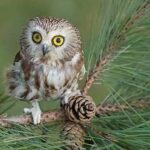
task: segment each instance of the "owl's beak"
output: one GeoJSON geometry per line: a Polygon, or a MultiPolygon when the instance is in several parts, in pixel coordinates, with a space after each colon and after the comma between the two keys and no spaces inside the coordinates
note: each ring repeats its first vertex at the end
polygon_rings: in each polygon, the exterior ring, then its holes
{"type": "Polygon", "coordinates": [[[43,54],[44,55],[48,53],[49,51],[49,46],[47,44],[43,44],[42,48],[43,54]]]}

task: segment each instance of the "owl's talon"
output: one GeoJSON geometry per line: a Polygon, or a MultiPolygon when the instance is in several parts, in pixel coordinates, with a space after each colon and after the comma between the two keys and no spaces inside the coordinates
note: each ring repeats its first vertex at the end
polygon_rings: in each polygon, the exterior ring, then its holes
{"type": "Polygon", "coordinates": [[[42,114],[41,110],[33,107],[34,108],[24,108],[24,113],[27,114],[31,114],[33,119],[33,124],[39,124],[41,120],[41,114],[42,114]]]}
{"type": "Polygon", "coordinates": [[[41,116],[42,112],[39,106],[38,101],[32,101],[32,106],[34,107],[30,108],[24,108],[24,113],[29,114],[31,114],[33,119],[33,124],[35,124],[35,125],[40,123],[41,119],[41,116]]]}
{"type": "Polygon", "coordinates": [[[42,114],[41,110],[37,110],[33,108],[32,109],[32,113],[33,123],[35,124],[39,124],[41,120],[41,112],[42,114]]]}
{"type": "Polygon", "coordinates": [[[24,113],[26,114],[30,114],[31,112],[31,108],[24,108],[24,113]]]}

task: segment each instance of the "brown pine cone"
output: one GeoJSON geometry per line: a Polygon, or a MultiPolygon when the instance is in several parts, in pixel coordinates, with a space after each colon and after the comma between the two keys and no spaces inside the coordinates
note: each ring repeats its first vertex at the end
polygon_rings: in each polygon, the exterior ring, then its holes
{"type": "Polygon", "coordinates": [[[69,120],[77,123],[89,123],[91,120],[95,115],[96,107],[95,103],[94,103],[92,98],[89,96],[78,95],[70,97],[68,103],[64,105],[64,108],[66,116],[69,120]]]}
{"type": "Polygon", "coordinates": [[[72,122],[70,122],[70,121],[66,123],[62,131],[62,136],[64,137],[65,141],[65,145],[64,149],[67,150],[83,150],[84,148],[82,147],[84,143],[85,131],[82,125],[72,122]]]}

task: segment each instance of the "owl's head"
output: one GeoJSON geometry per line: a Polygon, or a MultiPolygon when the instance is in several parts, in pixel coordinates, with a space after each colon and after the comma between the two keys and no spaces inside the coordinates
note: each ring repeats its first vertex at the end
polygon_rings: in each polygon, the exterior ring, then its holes
{"type": "Polygon", "coordinates": [[[74,56],[75,54],[76,53],[81,51],[81,44],[80,35],[78,29],[68,22],[67,20],[47,17],[37,17],[31,20],[30,20],[26,27],[25,27],[23,31],[20,39],[21,49],[22,53],[29,59],[36,60],[44,59],[43,58],[52,60],[65,59],[69,58],[74,56]]]}

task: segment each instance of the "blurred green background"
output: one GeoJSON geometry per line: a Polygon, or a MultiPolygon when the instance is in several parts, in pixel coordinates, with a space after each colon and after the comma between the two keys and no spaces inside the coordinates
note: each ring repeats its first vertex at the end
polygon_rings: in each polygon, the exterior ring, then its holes
{"type": "MultiPolygon", "coordinates": [[[[97,29],[91,27],[95,25],[98,21],[93,18],[97,16],[97,13],[100,8],[99,4],[99,0],[12,0],[1,0],[0,3],[0,21],[1,19],[0,26],[0,88],[2,92],[6,88],[4,79],[5,73],[7,69],[12,63],[16,53],[19,51],[19,37],[23,27],[28,21],[30,19],[37,16],[51,16],[55,17],[64,18],[68,20],[78,27],[81,33],[81,35],[83,43],[83,47],[86,52],[85,52],[88,56],[88,51],[87,53],[85,46],[86,48],[87,43],[90,39],[91,33],[91,29],[96,30],[97,29]]],[[[22,112],[22,107],[27,104],[26,103],[17,101],[13,107],[7,111],[9,113],[18,114],[22,112]]],[[[105,94],[104,90],[101,89],[101,93],[100,96],[98,90],[94,90],[98,88],[96,87],[90,92],[94,95],[98,95],[102,98],[105,94]]],[[[45,107],[44,107],[47,111],[50,107],[55,108],[55,103],[58,103],[58,101],[56,102],[51,102],[50,101],[50,105],[44,104],[42,104],[49,107],[45,107]]],[[[9,101],[3,106],[4,107],[0,106],[1,111],[1,113],[6,104],[7,107],[8,106],[15,102],[9,101]],[[9,105],[7,104],[10,103],[9,105]]],[[[45,103],[49,103],[49,102],[43,102],[45,103]]]]}

